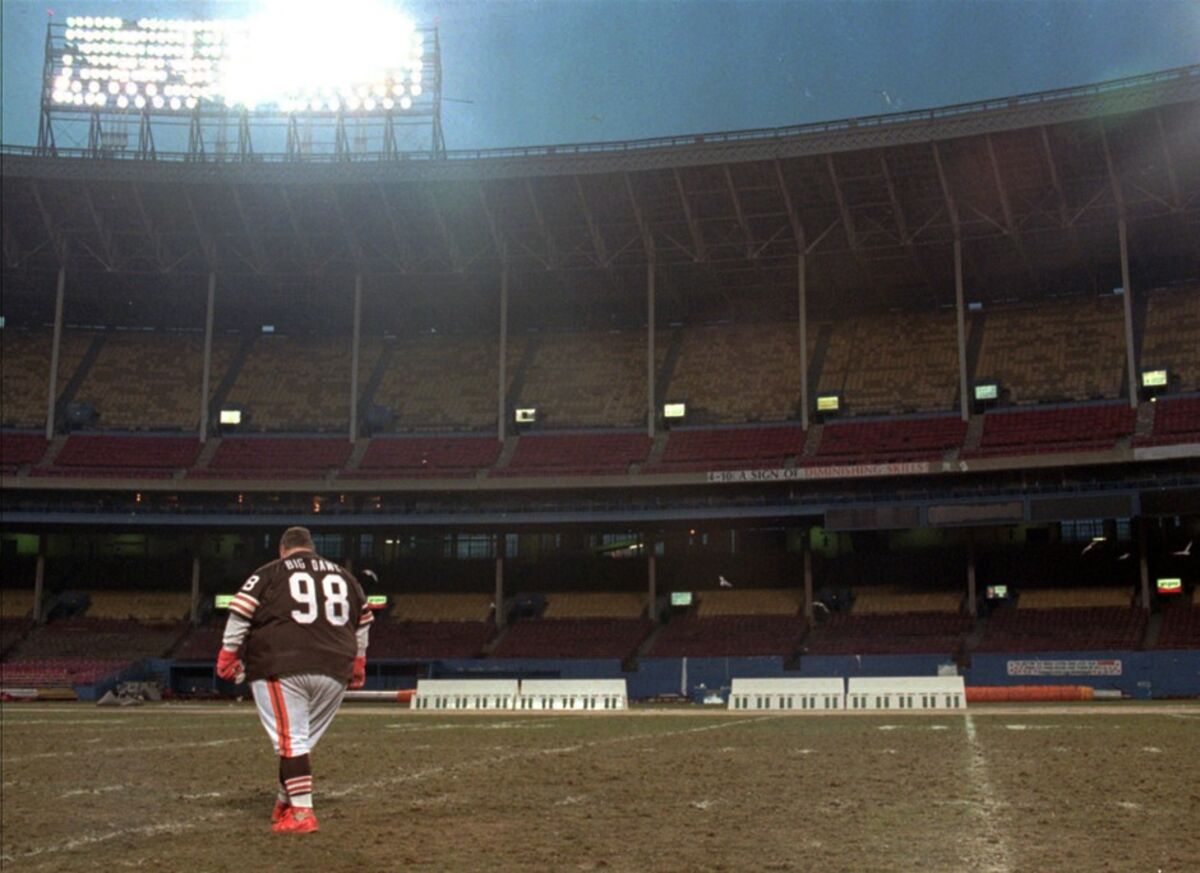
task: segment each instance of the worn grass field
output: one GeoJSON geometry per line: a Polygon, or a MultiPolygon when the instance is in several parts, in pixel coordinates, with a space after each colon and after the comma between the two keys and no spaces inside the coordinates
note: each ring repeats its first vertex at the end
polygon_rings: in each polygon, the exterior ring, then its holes
{"type": "Polygon", "coordinates": [[[376,706],[346,705],[314,756],[319,834],[281,837],[268,830],[276,762],[251,706],[232,704],[101,709],[84,705],[12,704],[0,709],[3,782],[0,859],[4,870],[362,871],[406,869],[470,871],[611,870],[988,871],[1200,871],[1200,707],[1115,706],[1111,708],[973,709],[970,715],[765,715],[680,711],[601,715],[443,715],[376,706]]]}

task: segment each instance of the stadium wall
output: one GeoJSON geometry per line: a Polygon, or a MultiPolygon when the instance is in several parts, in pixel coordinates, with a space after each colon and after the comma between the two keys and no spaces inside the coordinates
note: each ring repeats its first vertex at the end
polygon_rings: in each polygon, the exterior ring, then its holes
{"type": "MultiPolygon", "coordinates": [[[[804,656],[797,669],[787,669],[782,657],[643,658],[635,671],[623,670],[619,659],[463,659],[369,662],[368,687],[377,690],[414,688],[419,674],[431,678],[502,678],[625,679],[631,701],[678,694],[693,700],[707,690],[727,689],[734,678],[791,678],[933,676],[948,660],[940,655],[804,656]]],[[[1096,651],[974,655],[971,666],[961,671],[968,686],[1053,685],[1088,685],[1098,689],[1115,690],[1134,698],[1200,697],[1200,651],[1133,652],[1129,651],[1096,651]],[[1009,662],[1041,663],[1042,673],[1009,673],[1009,662]]],[[[195,671],[177,662],[170,671],[172,689],[180,691],[185,676],[195,680],[195,671]]],[[[149,678],[150,671],[161,676],[167,671],[166,662],[147,663],[138,675],[121,675],[121,680],[149,678]]]]}

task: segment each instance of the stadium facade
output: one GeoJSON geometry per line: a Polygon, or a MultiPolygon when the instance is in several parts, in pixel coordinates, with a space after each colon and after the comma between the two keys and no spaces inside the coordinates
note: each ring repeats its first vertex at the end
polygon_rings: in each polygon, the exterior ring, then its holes
{"type": "Polygon", "coordinates": [[[733,675],[928,672],[953,662],[976,684],[1002,684],[1033,676],[1155,695],[1200,694],[1200,582],[1190,544],[1200,524],[1200,66],[1117,81],[954,107],[782,129],[464,153],[210,156],[5,148],[3,171],[3,471],[6,676],[91,659],[90,688],[129,668],[169,670],[179,690],[211,683],[211,602],[268,555],[283,526],[306,522],[330,554],[378,576],[374,592],[392,599],[371,680],[401,686],[417,674],[627,675],[639,696],[724,683],[733,675]]]}

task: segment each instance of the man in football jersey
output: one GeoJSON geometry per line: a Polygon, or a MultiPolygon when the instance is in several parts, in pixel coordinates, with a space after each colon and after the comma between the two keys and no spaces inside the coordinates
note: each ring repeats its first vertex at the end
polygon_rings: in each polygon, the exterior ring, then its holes
{"type": "Polygon", "coordinates": [[[217,662],[217,675],[228,681],[249,681],[259,715],[279,758],[279,789],[272,815],[274,832],[306,833],[319,829],[313,808],[313,781],[309,754],[330,724],[348,688],[361,688],[365,680],[365,659],[371,615],[361,586],[348,571],[318,555],[308,529],[292,526],[280,538],[279,559],[266,564],[250,576],[233,599],[217,662]]]}

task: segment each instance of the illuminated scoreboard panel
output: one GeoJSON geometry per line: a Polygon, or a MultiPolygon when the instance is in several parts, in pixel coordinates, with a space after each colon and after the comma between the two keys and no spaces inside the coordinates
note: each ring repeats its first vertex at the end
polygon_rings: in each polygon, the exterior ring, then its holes
{"type": "Polygon", "coordinates": [[[176,20],[145,18],[134,21],[111,17],[70,17],[57,35],[48,62],[47,97],[52,106],[85,110],[187,112],[203,105],[253,110],[265,107],[292,113],[384,113],[409,111],[424,93],[433,70],[428,63],[424,36],[408,19],[393,12],[372,25],[358,22],[353,36],[336,32],[344,24],[295,15],[233,20],[176,20]]]}

